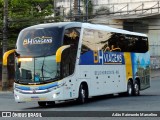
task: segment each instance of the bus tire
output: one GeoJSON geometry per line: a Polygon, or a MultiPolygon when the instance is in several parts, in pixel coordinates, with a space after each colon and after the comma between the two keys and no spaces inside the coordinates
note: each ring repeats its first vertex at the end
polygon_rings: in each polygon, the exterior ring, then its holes
{"type": "Polygon", "coordinates": [[[134,90],[133,95],[135,96],[139,96],[140,94],[140,86],[137,80],[136,80],[134,84],[134,90]]]}
{"type": "Polygon", "coordinates": [[[127,96],[132,96],[133,94],[134,89],[133,88],[133,84],[131,80],[128,80],[127,89],[127,96]]]}
{"type": "Polygon", "coordinates": [[[84,84],[81,84],[79,90],[79,95],[77,101],[79,104],[83,104],[87,101],[88,97],[87,93],[87,89],[84,84]]]}
{"type": "Polygon", "coordinates": [[[38,104],[40,107],[45,107],[46,106],[46,102],[42,101],[39,101],[38,104]]]}

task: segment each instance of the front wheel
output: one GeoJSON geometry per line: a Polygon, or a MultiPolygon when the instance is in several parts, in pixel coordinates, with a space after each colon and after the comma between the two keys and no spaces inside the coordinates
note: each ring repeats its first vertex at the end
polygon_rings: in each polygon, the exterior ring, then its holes
{"type": "Polygon", "coordinates": [[[78,100],[77,98],[78,103],[82,104],[86,102],[88,98],[87,94],[87,90],[85,86],[82,84],[81,84],[79,89],[79,93],[78,100]]]}

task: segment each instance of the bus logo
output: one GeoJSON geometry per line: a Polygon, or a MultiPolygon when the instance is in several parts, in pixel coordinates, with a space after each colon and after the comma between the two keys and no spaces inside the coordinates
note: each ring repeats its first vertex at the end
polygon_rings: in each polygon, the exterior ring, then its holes
{"type": "Polygon", "coordinates": [[[37,87],[38,88],[32,87],[29,88],[31,89],[33,93],[36,93],[36,90],[40,89],[37,87]]]}
{"type": "Polygon", "coordinates": [[[122,53],[118,52],[103,52],[101,49],[100,51],[96,50],[97,51],[93,51],[94,64],[124,64],[124,57],[122,53]]]}
{"type": "Polygon", "coordinates": [[[42,36],[44,37],[36,37],[32,39],[31,38],[25,39],[23,41],[23,45],[27,45],[40,44],[47,44],[52,43],[53,39],[52,41],[52,37],[46,37],[42,36]]]}

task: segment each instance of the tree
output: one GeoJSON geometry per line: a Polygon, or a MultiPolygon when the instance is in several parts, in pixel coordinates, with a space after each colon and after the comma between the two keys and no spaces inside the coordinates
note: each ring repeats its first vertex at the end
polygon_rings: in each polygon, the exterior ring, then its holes
{"type": "Polygon", "coordinates": [[[2,36],[2,31],[3,19],[3,15],[2,17],[3,13],[3,8],[2,10],[3,6],[2,2],[3,4],[2,0],[0,0],[0,46],[1,48],[2,36]]]}
{"type": "MultiPolygon", "coordinates": [[[[7,20],[8,16],[8,0],[4,0],[4,5],[3,20],[3,39],[2,43],[3,47],[2,46],[3,51],[3,55],[7,50],[7,42],[8,44],[7,40],[8,41],[7,37],[8,39],[7,35],[8,31],[7,33],[8,22],[8,18],[7,20]]],[[[7,82],[8,84],[7,79],[7,68],[8,67],[4,66],[2,68],[2,90],[5,91],[7,90],[7,82]]]]}

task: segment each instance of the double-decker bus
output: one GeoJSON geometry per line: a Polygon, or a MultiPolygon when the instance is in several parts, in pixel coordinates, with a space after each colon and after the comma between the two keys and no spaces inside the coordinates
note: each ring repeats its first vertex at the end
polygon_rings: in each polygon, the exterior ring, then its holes
{"type": "Polygon", "coordinates": [[[114,94],[118,93],[130,96],[132,95],[139,96],[140,91],[150,87],[150,58],[148,46],[149,47],[147,35],[109,27],[109,26],[86,23],[74,22],[61,22],[59,23],[51,23],[35,25],[24,29],[19,34],[16,45],[16,49],[5,52],[3,60],[3,65],[7,65],[7,58],[11,53],[15,52],[15,71],[14,94],[15,101],[20,102],[37,101],[40,106],[45,106],[51,104],[55,104],[56,101],[76,100],[80,103],[85,103],[88,98],[90,97],[108,94],[114,94]]]}

